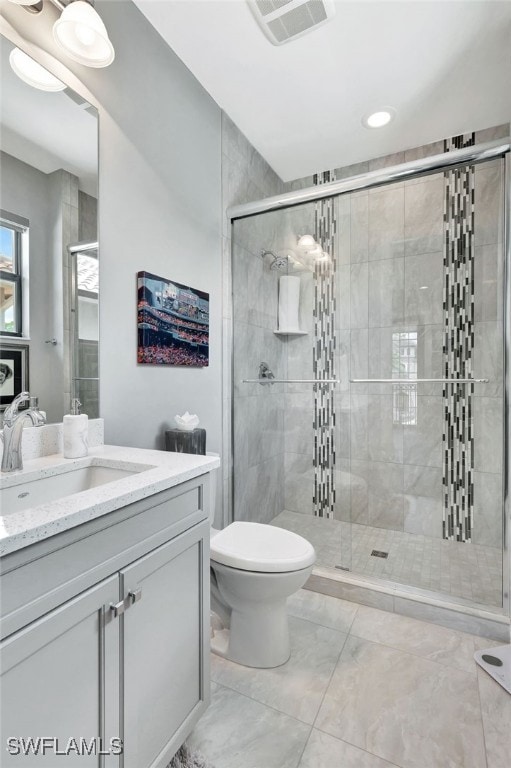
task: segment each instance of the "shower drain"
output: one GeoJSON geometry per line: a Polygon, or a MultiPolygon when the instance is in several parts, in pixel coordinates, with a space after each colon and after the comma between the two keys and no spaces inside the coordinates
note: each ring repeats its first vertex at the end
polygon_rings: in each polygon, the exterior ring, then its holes
{"type": "Polygon", "coordinates": [[[373,556],[381,558],[387,558],[389,553],[384,551],[374,550],[371,552],[371,556],[373,556]]]}

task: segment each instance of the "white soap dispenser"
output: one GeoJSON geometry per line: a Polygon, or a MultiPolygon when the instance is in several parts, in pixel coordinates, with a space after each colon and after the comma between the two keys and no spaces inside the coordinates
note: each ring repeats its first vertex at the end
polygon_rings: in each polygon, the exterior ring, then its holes
{"type": "Polygon", "coordinates": [[[80,413],[81,403],[78,398],[72,398],[71,413],[64,416],[63,421],[63,454],[65,458],[80,458],[88,455],[88,415],[80,413]]]}

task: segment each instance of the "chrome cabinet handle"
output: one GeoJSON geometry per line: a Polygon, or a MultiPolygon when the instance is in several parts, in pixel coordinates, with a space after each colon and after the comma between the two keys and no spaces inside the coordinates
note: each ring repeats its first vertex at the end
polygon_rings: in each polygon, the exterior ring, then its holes
{"type": "Polygon", "coordinates": [[[140,588],[135,589],[137,590],[133,590],[128,593],[127,597],[117,603],[110,603],[110,609],[114,616],[116,618],[120,616],[130,607],[140,600],[142,596],[142,592],[140,588]]]}
{"type": "Polygon", "coordinates": [[[125,604],[125,600],[123,600],[115,604],[113,603],[110,604],[110,608],[113,613],[114,617],[116,618],[123,614],[125,611],[126,606],[125,604]]]}
{"type": "Polygon", "coordinates": [[[129,598],[131,602],[130,604],[132,605],[139,601],[141,601],[140,600],[142,596],[142,590],[139,588],[135,589],[137,590],[133,590],[128,593],[128,598],[129,598]]]}

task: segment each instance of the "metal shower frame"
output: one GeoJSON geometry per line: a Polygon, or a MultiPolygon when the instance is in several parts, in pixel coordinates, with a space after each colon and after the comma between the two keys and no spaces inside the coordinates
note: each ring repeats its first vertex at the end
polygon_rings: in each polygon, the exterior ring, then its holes
{"type": "MultiPolygon", "coordinates": [[[[232,227],[235,221],[271,211],[282,210],[323,199],[430,175],[468,164],[479,164],[493,159],[502,158],[504,171],[502,175],[504,208],[503,225],[504,269],[504,331],[503,335],[504,371],[503,488],[502,551],[503,557],[502,610],[507,617],[511,615],[511,398],[511,179],[511,137],[435,155],[374,171],[356,175],[340,180],[239,205],[229,207],[226,212],[232,227]]],[[[234,396],[231,400],[231,459],[234,445],[234,396]]],[[[233,348],[231,343],[230,355],[232,389],[234,393],[233,348]]],[[[466,601],[450,599],[461,607],[466,601]]],[[[230,505],[233,514],[234,499],[230,505]]],[[[235,332],[231,327],[231,339],[235,332]]]]}

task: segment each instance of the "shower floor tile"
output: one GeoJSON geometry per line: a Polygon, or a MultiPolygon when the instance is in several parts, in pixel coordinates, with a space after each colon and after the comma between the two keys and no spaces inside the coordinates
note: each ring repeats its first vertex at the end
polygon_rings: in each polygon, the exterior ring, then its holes
{"type": "Polygon", "coordinates": [[[344,567],[354,573],[375,577],[469,600],[487,607],[502,607],[502,553],[498,549],[474,544],[463,544],[436,538],[315,517],[285,510],[274,519],[271,524],[296,532],[311,541],[316,550],[318,566],[335,568],[344,567]],[[371,554],[373,550],[389,553],[387,558],[376,557],[371,554]]]}

